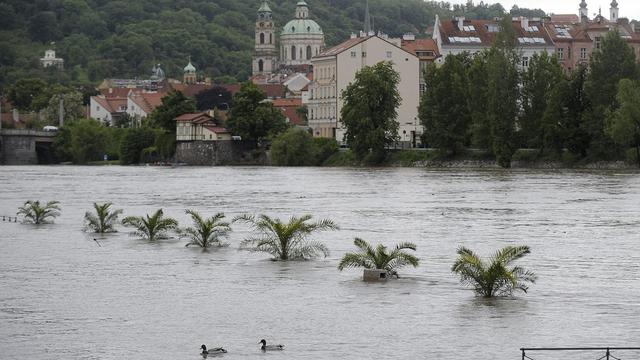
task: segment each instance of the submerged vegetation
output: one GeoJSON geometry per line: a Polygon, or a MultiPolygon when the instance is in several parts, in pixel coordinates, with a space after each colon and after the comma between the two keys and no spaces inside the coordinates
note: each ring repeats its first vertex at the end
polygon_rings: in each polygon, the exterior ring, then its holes
{"type": "Polygon", "coordinates": [[[408,265],[415,267],[419,266],[419,259],[413,255],[403,250],[416,250],[416,245],[408,242],[397,244],[394,250],[388,251],[387,247],[381,244],[377,245],[374,249],[369,243],[364,240],[356,237],[353,244],[358,248],[358,252],[345,254],[338,265],[338,269],[341,271],[346,268],[353,267],[361,267],[367,269],[376,269],[385,270],[391,275],[398,277],[397,270],[408,265]]]}
{"type": "Polygon", "coordinates": [[[187,210],[186,213],[191,216],[194,226],[186,228],[180,232],[184,233],[191,241],[185,245],[187,247],[192,245],[201,247],[205,250],[210,247],[215,246],[220,247],[226,245],[221,241],[231,232],[230,223],[222,221],[225,217],[224,213],[218,213],[211,217],[205,219],[197,212],[193,210],[187,210]]]}
{"type": "Polygon", "coordinates": [[[89,229],[95,233],[103,233],[118,232],[115,228],[118,218],[123,213],[123,209],[111,210],[109,209],[113,204],[111,202],[103,203],[103,204],[93,203],[95,213],[86,212],[84,217],[85,221],[85,229],[89,229]]]}
{"type": "Polygon", "coordinates": [[[487,260],[483,260],[479,256],[469,249],[465,247],[460,247],[457,252],[459,256],[452,267],[452,271],[460,275],[460,279],[463,284],[467,284],[474,287],[476,294],[486,298],[490,298],[496,296],[508,296],[512,295],[514,291],[522,291],[526,293],[528,289],[527,283],[534,283],[537,278],[535,274],[519,266],[509,266],[515,261],[530,253],[529,246],[507,246],[496,252],[492,257],[487,260]]]}
{"type": "Polygon", "coordinates": [[[23,206],[18,209],[17,215],[24,215],[24,222],[38,225],[53,222],[53,220],[60,215],[59,201],[49,201],[43,206],[37,201],[27,200],[23,206]]]}
{"type": "Polygon", "coordinates": [[[332,220],[326,219],[311,223],[312,215],[306,215],[299,217],[292,216],[288,222],[284,222],[279,219],[274,219],[266,215],[261,215],[257,217],[250,215],[243,215],[233,220],[240,221],[250,224],[254,231],[255,235],[248,238],[242,242],[241,246],[252,251],[265,252],[272,255],[275,260],[301,260],[315,258],[322,255],[325,257],[329,255],[329,250],[324,244],[314,241],[308,239],[312,234],[323,231],[340,229],[332,220]]]}
{"type": "Polygon", "coordinates": [[[130,216],[123,219],[122,224],[125,226],[132,227],[135,229],[131,234],[131,236],[136,236],[147,240],[151,242],[169,238],[168,233],[169,231],[174,230],[178,227],[178,223],[175,219],[164,217],[163,210],[159,208],[154,214],[149,217],[148,213],[145,217],[141,216],[130,216]]]}

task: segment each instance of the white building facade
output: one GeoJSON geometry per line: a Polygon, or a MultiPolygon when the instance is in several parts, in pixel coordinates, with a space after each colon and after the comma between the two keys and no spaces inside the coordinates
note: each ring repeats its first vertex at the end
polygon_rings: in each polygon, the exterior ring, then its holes
{"type": "Polygon", "coordinates": [[[309,124],[313,131],[313,136],[335,138],[339,143],[343,142],[345,130],[340,121],[340,115],[343,104],[340,94],[355,80],[356,73],[366,66],[373,66],[381,62],[388,61],[392,63],[394,70],[400,74],[400,82],[397,87],[401,97],[401,104],[397,110],[398,116],[396,120],[399,124],[399,134],[400,141],[415,145],[422,132],[421,126],[418,122],[419,90],[419,58],[382,37],[369,35],[361,37],[355,37],[314,57],[312,61],[314,72],[314,79],[309,88],[308,112],[309,124]]]}

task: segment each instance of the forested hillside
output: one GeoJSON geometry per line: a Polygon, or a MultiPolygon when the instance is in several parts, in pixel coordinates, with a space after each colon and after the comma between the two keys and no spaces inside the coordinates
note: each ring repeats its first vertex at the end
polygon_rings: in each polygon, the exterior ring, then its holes
{"type": "MultiPolygon", "coordinates": [[[[161,63],[169,76],[180,77],[181,71],[190,56],[200,72],[218,82],[246,80],[250,74],[255,15],[261,0],[35,0],[0,0],[0,90],[20,79],[38,77],[51,82],[72,85],[96,84],[106,77],[147,77],[154,63],[161,63]],[[65,61],[65,70],[41,69],[38,59],[52,46],[65,61]]],[[[391,35],[399,35],[405,32],[423,33],[428,26],[432,25],[436,14],[443,16],[464,15],[471,18],[489,18],[502,15],[505,10],[499,5],[472,5],[451,7],[448,3],[416,0],[370,0],[370,7],[377,28],[391,35]]],[[[350,33],[362,28],[365,0],[308,0],[312,16],[323,28],[329,46],[348,38],[350,33]]],[[[270,0],[277,26],[281,26],[293,17],[296,0],[270,0]]],[[[514,9],[518,13],[539,16],[543,12],[524,9],[514,9]]]]}

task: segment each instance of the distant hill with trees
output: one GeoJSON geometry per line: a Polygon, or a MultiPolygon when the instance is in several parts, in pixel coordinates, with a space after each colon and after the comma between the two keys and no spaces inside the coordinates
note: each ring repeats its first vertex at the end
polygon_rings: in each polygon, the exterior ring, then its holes
{"type": "MultiPolygon", "coordinates": [[[[47,82],[74,86],[96,84],[107,77],[147,77],[153,64],[160,63],[170,77],[179,77],[190,56],[200,72],[218,82],[245,81],[250,74],[255,15],[261,0],[138,0],[134,1],[114,0],[0,0],[0,91],[20,79],[39,77],[47,82]],[[45,50],[52,47],[65,61],[65,70],[42,69],[39,62],[45,50]]],[[[409,31],[424,36],[425,30],[432,25],[436,14],[445,17],[461,15],[471,18],[491,18],[503,15],[505,11],[501,5],[473,4],[451,6],[449,3],[417,0],[370,0],[370,8],[375,20],[375,27],[395,37],[409,31]]],[[[361,30],[366,0],[309,0],[311,15],[325,30],[327,46],[334,45],[348,38],[351,32],[361,30]]],[[[281,26],[293,17],[296,0],[270,0],[277,26],[281,26]]],[[[544,15],[543,11],[514,8],[513,15],[544,15]]]]}

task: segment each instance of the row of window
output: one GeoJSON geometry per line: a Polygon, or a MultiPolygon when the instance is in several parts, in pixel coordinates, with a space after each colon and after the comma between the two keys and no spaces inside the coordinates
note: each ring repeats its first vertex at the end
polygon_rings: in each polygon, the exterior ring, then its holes
{"type": "MultiPolygon", "coordinates": [[[[260,33],[259,36],[259,43],[261,44],[265,44],[266,42],[266,37],[264,33],[260,33]]],[[[273,44],[273,34],[271,33],[269,33],[269,44],[273,44]]]]}
{"type": "Polygon", "coordinates": [[[335,73],[336,69],[335,65],[333,66],[319,66],[315,67],[314,74],[314,76],[318,79],[335,79],[336,75],[335,73]]]}
{"type": "MultiPolygon", "coordinates": [[[[303,46],[297,47],[293,45],[289,48],[285,47],[283,50],[282,58],[286,59],[295,60],[311,60],[312,56],[314,56],[314,51],[310,45],[306,46],[306,51],[303,46]]],[[[319,55],[319,49],[317,46],[315,49],[315,55],[319,55]]]]}
{"type": "Polygon", "coordinates": [[[336,98],[335,93],[336,91],[334,86],[316,86],[311,88],[310,94],[310,99],[319,99],[336,98]]]}
{"type": "Polygon", "coordinates": [[[309,107],[309,119],[314,120],[324,119],[327,120],[336,120],[336,114],[335,103],[334,105],[318,106],[313,106],[309,107]]]}
{"type": "MultiPolygon", "coordinates": [[[[564,60],[565,58],[565,48],[557,48],[556,51],[557,58],[560,60],[564,60]]],[[[588,51],[587,48],[581,48],[580,51],[580,59],[582,60],[586,60],[588,55],[588,51]]],[[[570,59],[572,58],[572,51],[571,47],[567,47],[567,58],[570,59]]]]}
{"type": "MultiPolygon", "coordinates": [[[[387,51],[386,53],[386,57],[390,59],[393,55],[392,51],[387,51]]],[[[356,58],[357,56],[357,51],[351,51],[350,56],[351,54],[351,58],[356,58]]],[[[361,57],[363,58],[367,57],[367,53],[365,52],[361,52],[361,57]]]]}

